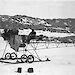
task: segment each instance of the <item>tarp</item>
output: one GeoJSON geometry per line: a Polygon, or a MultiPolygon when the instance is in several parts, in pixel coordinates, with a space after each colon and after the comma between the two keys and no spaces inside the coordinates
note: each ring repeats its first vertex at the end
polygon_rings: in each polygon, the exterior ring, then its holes
{"type": "Polygon", "coordinates": [[[11,47],[12,48],[16,51],[20,50],[19,49],[20,44],[22,44],[22,40],[21,36],[17,35],[14,36],[13,34],[10,38],[10,40],[8,41],[11,47]]]}
{"type": "Polygon", "coordinates": [[[18,51],[19,47],[22,42],[22,40],[21,36],[18,35],[18,30],[15,29],[11,30],[5,29],[3,34],[0,35],[4,38],[4,40],[8,41],[11,47],[12,48],[16,51],[18,51]]]}

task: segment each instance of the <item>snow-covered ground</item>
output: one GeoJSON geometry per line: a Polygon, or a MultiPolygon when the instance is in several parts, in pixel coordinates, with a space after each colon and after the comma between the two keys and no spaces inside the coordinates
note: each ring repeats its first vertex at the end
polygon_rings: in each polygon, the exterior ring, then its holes
{"type": "MultiPolygon", "coordinates": [[[[71,36],[75,36],[75,34],[71,33],[60,33],[47,31],[38,30],[34,30],[36,31],[36,35],[42,35],[50,37],[62,37],[71,36]]],[[[22,30],[19,30],[19,35],[28,35],[31,31],[31,29],[26,29],[22,30]]]]}
{"type": "MultiPolygon", "coordinates": [[[[70,63],[67,64],[63,63],[62,65],[61,61],[59,64],[55,63],[54,64],[52,60],[51,62],[46,62],[40,63],[42,62],[37,63],[27,64],[28,63],[20,64],[14,64],[16,65],[12,64],[13,65],[9,64],[4,64],[0,63],[0,74],[3,75],[75,75],[75,65],[70,63]],[[34,71],[33,73],[28,73],[27,70],[28,68],[32,68],[31,67],[35,70],[34,71]],[[16,72],[18,67],[22,67],[22,73],[18,73],[16,72]]],[[[55,61],[54,60],[54,62],[55,62],[55,61]]]]}
{"type": "MultiPolygon", "coordinates": [[[[46,59],[47,56],[51,61],[47,62],[35,62],[30,64],[28,63],[12,64],[0,63],[0,75],[75,75],[75,48],[72,43],[71,45],[70,43],[69,47],[65,47],[65,44],[61,44],[60,43],[59,48],[54,48],[57,46],[54,44],[50,44],[49,47],[51,48],[47,49],[43,49],[37,50],[37,52],[41,59],[46,59]],[[33,73],[28,73],[27,70],[28,68],[32,68],[31,67],[35,70],[34,71],[33,73]],[[22,73],[18,73],[16,72],[18,67],[22,67],[22,73]],[[73,47],[70,47],[71,46],[73,47]]],[[[37,33],[37,35],[39,35],[43,33],[44,35],[48,35],[49,37],[52,36],[61,36],[61,37],[74,35],[75,34],[71,34],[61,33],[63,34],[59,33],[52,33],[48,32],[36,31],[37,33]]],[[[0,39],[0,57],[2,57],[2,54],[4,50],[6,45],[6,40],[5,42],[1,36],[0,39]]],[[[7,52],[13,52],[14,50],[10,48],[10,45],[8,44],[5,54],[7,52]]],[[[30,30],[26,30],[24,31],[20,31],[20,34],[29,34],[30,30]]],[[[39,47],[42,46],[44,47],[44,45],[40,44],[39,47]]],[[[29,46],[28,48],[30,48],[29,46]]]]}
{"type": "Polygon", "coordinates": [[[7,75],[5,74],[10,75],[10,74],[13,75],[25,75],[23,74],[28,75],[75,75],[75,50],[74,52],[75,48],[75,47],[70,47],[72,48],[59,48],[61,49],[57,48],[59,49],[54,49],[42,50],[39,52],[37,53],[40,55],[44,56],[44,55],[49,57],[51,60],[50,62],[37,62],[29,64],[28,63],[18,64],[8,64],[0,63],[0,74],[3,75],[7,75]],[[27,69],[32,67],[34,70],[34,72],[30,74],[30,73],[27,72],[27,69]],[[20,74],[16,72],[18,67],[21,67],[22,69],[22,73],[20,73],[20,74]]]}
{"type": "MultiPolygon", "coordinates": [[[[0,75],[75,75],[75,47],[65,47],[62,45],[61,44],[62,47],[57,48],[53,48],[45,49],[37,50],[37,52],[41,59],[45,59],[47,57],[52,61],[46,62],[36,62],[29,64],[27,63],[13,64],[0,63],[0,75]],[[28,68],[32,68],[31,67],[35,70],[34,71],[33,73],[28,73],[27,70],[28,68]],[[18,67],[21,67],[22,69],[22,73],[18,73],[16,72],[18,67]]],[[[4,39],[0,37],[0,57],[1,57],[6,44],[7,43],[2,40],[4,39]]],[[[12,51],[10,52],[14,51],[10,48],[10,46],[9,44],[6,51],[12,51]]]]}

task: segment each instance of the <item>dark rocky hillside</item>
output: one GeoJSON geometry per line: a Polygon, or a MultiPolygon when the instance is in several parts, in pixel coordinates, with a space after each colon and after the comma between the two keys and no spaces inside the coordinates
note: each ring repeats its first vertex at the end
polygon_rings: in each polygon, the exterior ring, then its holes
{"type": "MultiPolygon", "coordinates": [[[[36,18],[24,15],[16,15],[12,16],[6,15],[0,15],[0,29],[8,28],[11,29],[15,29],[13,28],[19,29],[17,28],[22,29],[27,29],[32,28],[30,29],[40,30],[53,32],[64,33],[75,33],[75,19],[74,18],[60,19],[61,18],[57,19],[44,19],[36,18]]],[[[57,37],[52,37],[51,40],[56,41],[56,40],[61,42],[64,43],[72,43],[70,42],[75,43],[75,36],[68,36],[66,37],[59,37],[55,38],[57,37]]]]}
{"type": "Polygon", "coordinates": [[[1,29],[4,28],[2,29],[7,28],[11,28],[9,29],[16,28],[22,29],[27,28],[25,29],[32,28],[38,30],[44,30],[45,31],[46,30],[52,32],[66,33],[75,33],[75,19],[74,18],[60,19],[61,18],[57,19],[43,19],[31,17],[24,15],[16,15],[12,16],[4,15],[0,15],[0,27],[1,29]]]}

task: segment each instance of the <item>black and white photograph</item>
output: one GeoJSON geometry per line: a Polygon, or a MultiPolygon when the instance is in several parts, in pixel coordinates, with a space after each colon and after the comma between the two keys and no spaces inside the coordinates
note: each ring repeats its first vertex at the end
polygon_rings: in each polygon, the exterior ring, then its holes
{"type": "Polygon", "coordinates": [[[75,0],[0,0],[0,75],[75,75],[75,0]]]}

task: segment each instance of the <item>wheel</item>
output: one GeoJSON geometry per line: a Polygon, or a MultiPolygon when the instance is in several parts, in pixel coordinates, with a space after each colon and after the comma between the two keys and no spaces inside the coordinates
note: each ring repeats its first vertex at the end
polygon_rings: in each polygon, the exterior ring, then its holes
{"type": "Polygon", "coordinates": [[[5,59],[10,59],[11,58],[11,54],[10,53],[6,53],[5,55],[5,59]]]}
{"type": "Polygon", "coordinates": [[[23,62],[27,62],[27,57],[24,53],[21,57],[21,61],[23,62]]]}
{"type": "Polygon", "coordinates": [[[31,55],[29,55],[27,59],[27,62],[30,63],[34,62],[34,57],[31,55]]]}
{"type": "Polygon", "coordinates": [[[11,59],[13,60],[17,58],[17,54],[13,52],[12,54],[11,52],[11,59]]]}

